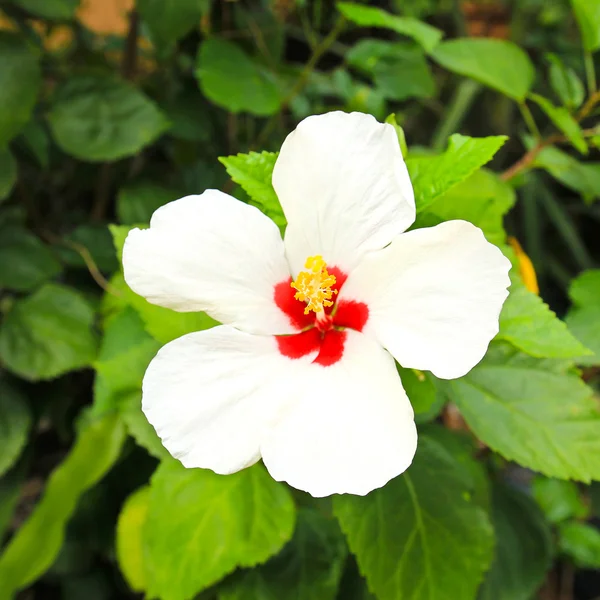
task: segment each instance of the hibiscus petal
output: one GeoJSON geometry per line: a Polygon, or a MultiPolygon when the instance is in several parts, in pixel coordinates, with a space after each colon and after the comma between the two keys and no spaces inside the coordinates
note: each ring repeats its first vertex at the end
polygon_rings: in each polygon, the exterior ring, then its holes
{"type": "Polygon", "coordinates": [[[134,229],[128,234],[123,251],[124,277],[131,288],[150,302],[182,312],[204,311],[217,320],[253,333],[273,334],[290,333],[297,331],[288,318],[276,305],[274,299],[275,285],[289,279],[289,270],[284,254],[284,248],[279,231],[275,224],[257,209],[216,190],[209,190],[198,196],[188,196],[159,208],[152,217],[149,230],[134,229]]]}
{"type": "Polygon", "coordinates": [[[415,230],[399,236],[390,246],[365,258],[349,276],[340,293],[340,299],[362,301],[368,305],[369,315],[363,331],[374,336],[404,367],[426,370],[441,378],[451,379],[463,376],[482,359],[491,340],[498,332],[500,311],[508,293],[510,264],[497,247],[487,242],[481,230],[467,221],[448,221],[434,227],[415,230]]]}
{"type": "Polygon", "coordinates": [[[373,340],[358,332],[347,330],[342,359],[328,366],[311,363],[300,363],[297,370],[302,372],[302,377],[289,384],[288,388],[294,400],[260,446],[264,462],[273,477],[318,497],[336,493],[349,493],[363,495],[382,486],[408,468],[416,451],[417,437],[411,405],[403,389],[392,357],[373,340]]]}
{"type": "Polygon", "coordinates": [[[274,337],[248,334],[228,326],[219,326],[209,330],[188,334],[164,346],[150,364],[143,380],[142,408],[149,422],[153,425],[167,450],[187,467],[209,468],[220,474],[233,473],[256,462],[260,457],[260,442],[273,421],[287,396],[282,386],[294,377],[295,370],[306,360],[311,360],[315,355],[293,361],[281,355],[274,337]]]}
{"type": "Polygon", "coordinates": [[[286,252],[294,276],[301,271],[308,256],[322,255],[329,266],[336,266],[346,273],[355,266],[366,252],[381,249],[412,224],[415,218],[415,205],[412,187],[395,132],[391,125],[378,123],[372,116],[359,113],[332,112],[324,115],[308,117],[286,138],[274,168],[272,180],[288,222],[285,238],[286,252]]]}

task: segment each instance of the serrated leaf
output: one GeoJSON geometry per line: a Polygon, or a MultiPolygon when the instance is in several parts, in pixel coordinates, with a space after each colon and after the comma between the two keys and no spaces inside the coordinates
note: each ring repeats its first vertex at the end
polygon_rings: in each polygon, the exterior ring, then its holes
{"type": "Polygon", "coordinates": [[[441,446],[453,458],[454,466],[468,485],[467,489],[469,497],[474,504],[482,508],[489,514],[491,504],[490,491],[490,481],[488,473],[483,463],[476,458],[478,450],[475,439],[470,435],[463,432],[451,430],[432,422],[420,429],[420,439],[426,438],[432,440],[441,446]]]}
{"type": "Polygon", "coordinates": [[[137,182],[125,186],[119,190],[117,197],[116,211],[120,223],[127,225],[134,225],[140,223],[149,223],[152,215],[158,208],[172,201],[176,200],[179,196],[175,190],[156,184],[149,182],[137,182]]]}
{"type": "Polygon", "coordinates": [[[33,290],[60,273],[61,266],[47,246],[27,230],[20,227],[9,226],[0,228],[0,263],[2,267],[0,271],[0,287],[24,292],[33,290]]]}
{"type": "MultiPolygon", "coordinates": [[[[26,398],[14,387],[5,380],[0,378],[0,478],[4,475],[13,465],[19,457],[26,443],[31,424],[31,416],[26,398]]],[[[2,532],[0,527],[0,539],[2,536],[2,532]]]]}
{"type": "Polygon", "coordinates": [[[538,357],[563,358],[574,358],[591,354],[592,353],[574,337],[567,327],[543,301],[540,297],[530,291],[521,283],[513,279],[509,296],[503,306],[500,318],[500,330],[496,339],[507,341],[529,355],[538,357]]]}
{"type": "Polygon", "coordinates": [[[195,28],[199,28],[201,18],[209,7],[209,0],[138,0],[136,6],[142,18],[147,24],[154,41],[163,44],[170,44],[175,42],[195,28]]]}
{"type": "Polygon", "coordinates": [[[32,14],[46,19],[55,20],[65,20],[73,18],[76,10],[79,4],[79,0],[12,0],[18,5],[32,14]]]}
{"type": "Polygon", "coordinates": [[[8,148],[0,148],[0,203],[9,196],[17,180],[17,164],[12,154],[8,148]]]}
{"type": "Polygon", "coordinates": [[[570,0],[579,26],[584,47],[588,52],[592,52],[600,48],[600,0],[570,0]]]}
{"type": "Polygon", "coordinates": [[[427,156],[408,158],[407,165],[415,193],[417,213],[424,211],[438,198],[458,184],[465,180],[490,160],[508,138],[504,136],[494,136],[482,138],[472,138],[458,134],[450,136],[447,150],[443,154],[436,156],[427,156]]]}
{"type": "Polygon", "coordinates": [[[492,519],[496,536],[495,555],[490,570],[487,574],[478,600],[530,600],[538,589],[551,565],[553,556],[552,537],[550,529],[539,509],[529,497],[519,491],[498,483],[493,489],[492,500],[492,519]]]}
{"type": "Polygon", "coordinates": [[[270,559],[267,563],[254,569],[245,571],[228,583],[219,594],[219,600],[335,600],[347,551],[346,545],[336,522],[315,511],[303,508],[298,511],[296,527],[293,538],[278,555],[270,559]]]}
{"type": "Polygon", "coordinates": [[[0,63],[2,67],[0,71],[0,148],[5,147],[10,140],[22,129],[29,120],[36,102],[41,83],[41,73],[38,56],[23,38],[11,33],[0,32],[0,63]]]}
{"type": "Polygon", "coordinates": [[[578,340],[592,351],[593,355],[583,356],[577,359],[577,364],[588,365],[600,365],[600,270],[588,270],[571,282],[569,293],[574,305],[569,311],[566,317],[566,324],[578,340]]]}
{"type": "Polygon", "coordinates": [[[279,201],[272,185],[272,173],[278,154],[265,151],[260,153],[254,152],[219,158],[220,162],[226,167],[227,172],[235,183],[239,184],[250,197],[255,204],[280,227],[285,227],[286,221],[279,201]]]}
{"type": "Polygon", "coordinates": [[[151,100],[131,84],[111,76],[95,76],[88,75],[72,77],[61,86],[55,94],[48,117],[54,138],[63,151],[79,159],[93,162],[117,160],[135,154],[143,148],[156,140],[169,126],[165,117],[151,100]]]}
{"type": "Polygon", "coordinates": [[[470,222],[482,229],[488,241],[497,245],[505,244],[506,238],[503,222],[504,215],[511,209],[517,199],[513,188],[507,183],[503,181],[493,172],[484,168],[475,172],[464,181],[453,187],[434,201],[421,215],[415,226],[427,226],[423,220],[428,218],[430,214],[436,216],[440,222],[455,219],[462,219],[470,222]]]}
{"type": "Polygon", "coordinates": [[[256,465],[231,475],[221,476],[207,470],[185,468],[175,460],[162,462],[152,480],[148,518],[144,533],[148,594],[166,600],[188,600],[239,566],[248,567],[264,562],[279,551],[292,535],[295,517],[295,507],[289,492],[283,485],[272,480],[261,465],[256,465]]]}
{"type": "Polygon", "coordinates": [[[548,478],[538,475],[533,479],[531,487],[534,498],[544,513],[547,519],[552,523],[558,523],[570,519],[580,519],[588,516],[589,510],[582,499],[577,486],[575,482],[548,478]]]}
{"type": "Polygon", "coordinates": [[[26,379],[32,381],[55,378],[63,373],[91,365],[96,353],[97,339],[92,329],[94,314],[92,307],[72,288],[54,284],[46,284],[32,295],[16,302],[6,316],[0,330],[0,357],[6,368],[26,379]]]}
{"type": "Polygon", "coordinates": [[[532,62],[524,51],[511,41],[499,39],[485,38],[460,38],[440,43],[433,51],[432,58],[442,66],[451,71],[471,78],[500,92],[518,101],[523,101],[530,90],[534,80],[535,71],[532,62]]]}
{"type": "Polygon", "coordinates": [[[334,497],[334,510],[362,572],[377,597],[392,600],[470,600],[475,598],[477,588],[492,558],[493,531],[484,511],[468,500],[468,484],[446,451],[430,439],[421,440],[413,464],[406,473],[364,497],[344,495],[334,497]]]}
{"type": "Polygon", "coordinates": [[[392,30],[398,33],[412,38],[424,48],[427,52],[431,52],[439,43],[443,35],[442,31],[414,18],[397,16],[376,7],[366,6],[349,2],[338,2],[336,6],[342,15],[359,26],[366,27],[378,27],[392,30]]]}
{"type": "Polygon", "coordinates": [[[255,62],[236,44],[222,39],[211,38],[202,42],[198,54],[196,75],[205,96],[214,103],[234,113],[247,112],[260,116],[267,116],[278,112],[281,102],[280,87],[272,74],[255,62]]]}
{"type": "Polygon", "coordinates": [[[477,437],[491,448],[506,458],[550,477],[587,481],[600,478],[600,438],[596,435],[600,424],[600,412],[592,391],[575,375],[549,361],[542,361],[528,357],[501,346],[495,346],[481,363],[463,378],[448,382],[447,393],[457,405],[470,428],[477,437]]]}
{"type": "Polygon", "coordinates": [[[129,496],[121,509],[117,523],[116,538],[116,552],[119,566],[127,582],[132,590],[136,592],[143,592],[146,588],[146,579],[144,563],[143,530],[147,520],[149,506],[150,492],[150,486],[143,486],[129,496]]]}
{"type": "Polygon", "coordinates": [[[581,162],[563,151],[555,147],[545,147],[537,156],[534,161],[533,166],[544,169],[562,184],[583,196],[584,200],[588,203],[600,197],[600,161],[581,162]]]}
{"type": "Polygon", "coordinates": [[[29,518],[11,540],[0,557],[0,598],[9,598],[42,575],[54,562],[63,543],[66,523],[73,513],[82,494],[100,480],[113,465],[119,456],[125,437],[125,429],[116,416],[110,415],[87,423],[80,432],[74,446],[67,457],[51,474],[42,497],[29,518]]]}
{"type": "Polygon", "coordinates": [[[580,153],[588,154],[588,148],[580,126],[567,108],[554,106],[551,101],[537,94],[530,94],[529,96],[543,111],[554,124],[567,138],[580,153]]]}

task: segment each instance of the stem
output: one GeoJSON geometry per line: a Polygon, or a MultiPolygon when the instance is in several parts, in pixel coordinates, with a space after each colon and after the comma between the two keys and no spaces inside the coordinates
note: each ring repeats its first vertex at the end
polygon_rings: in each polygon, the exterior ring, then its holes
{"type": "Polygon", "coordinates": [[[538,128],[534,120],[530,110],[526,103],[523,101],[518,104],[520,111],[525,122],[529,130],[534,136],[536,139],[540,140],[542,137],[538,128]]]}
{"type": "Polygon", "coordinates": [[[448,137],[457,130],[471,106],[481,87],[477,82],[469,79],[465,79],[458,85],[445,116],[438,126],[434,134],[432,144],[434,150],[441,151],[445,144],[448,137]]]}
{"type": "Polygon", "coordinates": [[[277,123],[278,116],[302,90],[305,86],[310,76],[320,59],[334,43],[344,28],[345,22],[345,18],[340,16],[331,31],[319,44],[315,49],[305,67],[289,92],[282,101],[279,112],[271,116],[252,147],[260,147],[268,137],[277,123]]]}
{"type": "Polygon", "coordinates": [[[590,96],[596,93],[597,89],[597,85],[596,78],[594,62],[592,53],[588,51],[584,51],[584,63],[589,94],[590,96]]]}

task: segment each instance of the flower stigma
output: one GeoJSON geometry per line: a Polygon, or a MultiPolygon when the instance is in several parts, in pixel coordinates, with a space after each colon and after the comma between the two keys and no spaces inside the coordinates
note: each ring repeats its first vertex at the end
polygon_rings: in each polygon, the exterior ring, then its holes
{"type": "Polygon", "coordinates": [[[333,305],[332,296],[338,293],[337,290],[332,290],[332,286],[336,284],[336,277],[328,272],[326,264],[321,255],[315,255],[307,258],[305,265],[306,271],[300,272],[295,280],[289,285],[297,291],[293,298],[307,303],[303,313],[308,315],[311,310],[317,313],[323,312],[324,307],[329,307],[333,305]]]}

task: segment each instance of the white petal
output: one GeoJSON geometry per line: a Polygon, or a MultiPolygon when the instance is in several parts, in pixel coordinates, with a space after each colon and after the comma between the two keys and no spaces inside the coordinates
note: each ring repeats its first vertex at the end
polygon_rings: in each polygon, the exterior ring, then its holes
{"type": "Polygon", "coordinates": [[[300,367],[304,372],[303,378],[288,386],[296,400],[261,445],[263,460],[272,476],[277,480],[286,482],[317,497],[338,493],[348,493],[362,495],[382,486],[408,468],[416,451],[417,437],[411,405],[402,387],[393,358],[374,341],[358,332],[346,329],[346,342],[342,359],[328,367],[303,363],[300,367]]]}
{"type": "Polygon", "coordinates": [[[187,467],[209,468],[220,474],[232,473],[256,462],[260,457],[259,447],[261,439],[277,414],[286,395],[279,386],[293,378],[294,369],[310,358],[292,361],[279,354],[275,337],[248,334],[227,326],[219,326],[209,330],[188,334],[164,346],[150,364],[143,381],[142,409],[169,452],[187,467]]]}
{"type": "Polygon", "coordinates": [[[463,376],[482,359],[491,340],[498,332],[500,311],[508,293],[510,263],[495,246],[487,242],[481,230],[470,223],[456,220],[433,227],[416,230],[401,235],[388,247],[367,257],[350,275],[340,292],[340,299],[361,301],[368,305],[369,317],[363,332],[373,335],[404,367],[426,370],[441,378],[451,379],[463,376]]]}
{"type": "Polygon", "coordinates": [[[324,115],[308,117],[286,138],[274,168],[272,181],[288,221],[285,237],[286,252],[294,275],[303,268],[307,256],[322,255],[328,264],[348,273],[366,252],[383,248],[397,235],[407,229],[415,220],[415,205],[412,187],[395,132],[391,125],[378,123],[372,116],[359,113],[332,112],[324,115]]]}
{"type": "Polygon", "coordinates": [[[179,311],[204,311],[219,321],[255,333],[291,333],[295,331],[288,318],[274,303],[274,285],[289,278],[289,269],[285,258],[283,244],[277,226],[257,209],[216,190],[209,190],[198,196],[189,196],[163,206],[155,212],[147,230],[134,229],[128,234],[123,251],[123,260],[125,279],[131,288],[150,302],[179,311]]]}

